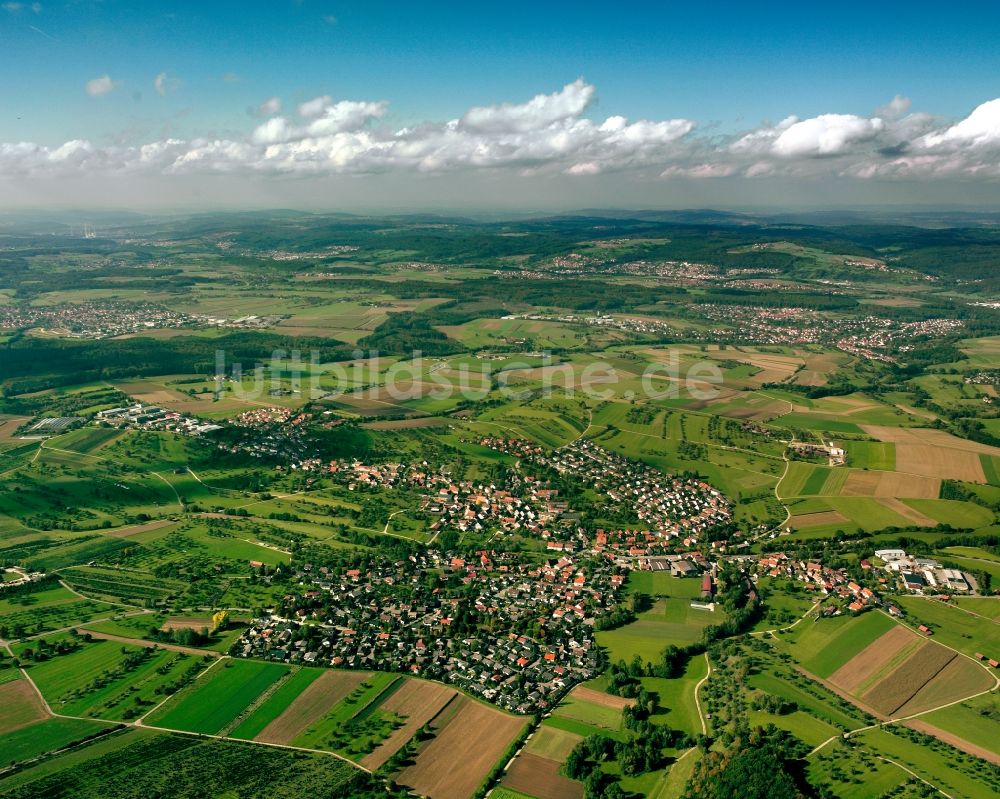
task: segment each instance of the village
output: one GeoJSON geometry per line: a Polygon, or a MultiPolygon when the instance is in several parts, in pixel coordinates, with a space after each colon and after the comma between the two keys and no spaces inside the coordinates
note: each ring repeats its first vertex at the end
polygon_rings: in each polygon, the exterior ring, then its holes
{"type": "Polygon", "coordinates": [[[131,334],[145,330],[190,327],[196,322],[194,317],[150,303],[138,303],[113,300],[98,301],[41,306],[20,304],[0,305],[0,330],[34,330],[40,333],[55,334],[68,338],[89,339],[102,339],[131,334]]]}
{"type": "Polygon", "coordinates": [[[814,310],[797,307],[776,307],[706,304],[691,306],[704,318],[725,324],[700,335],[707,341],[770,345],[819,344],[834,347],[849,354],[868,360],[890,363],[896,362],[895,353],[911,351],[914,340],[947,336],[962,327],[962,321],[951,319],[934,319],[903,323],[875,316],[837,318],[833,325],[829,316],[814,310]]]}
{"type": "Polygon", "coordinates": [[[471,558],[431,549],[397,562],[379,558],[366,566],[335,571],[306,564],[296,576],[307,590],[285,596],[281,604],[265,617],[256,619],[230,650],[236,656],[347,668],[401,672],[444,681],[511,711],[528,714],[552,706],[571,686],[597,676],[604,664],[594,638],[595,621],[620,603],[627,572],[605,559],[563,556],[536,564],[523,563],[517,554],[483,550],[471,558]]]}

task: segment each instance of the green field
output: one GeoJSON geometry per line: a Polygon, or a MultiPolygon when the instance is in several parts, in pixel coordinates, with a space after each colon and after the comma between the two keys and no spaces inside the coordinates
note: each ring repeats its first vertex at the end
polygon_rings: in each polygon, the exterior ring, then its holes
{"type": "MultiPolygon", "coordinates": [[[[22,763],[45,753],[52,752],[98,734],[107,729],[108,725],[86,720],[52,718],[0,736],[0,768],[16,763],[22,763]]],[[[0,792],[4,783],[0,780],[0,792]]]]}
{"type": "Polygon", "coordinates": [[[861,733],[857,738],[877,751],[899,762],[933,784],[954,796],[960,796],[964,799],[988,799],[996,796],[1000,786],[1000,778],[980,768],[981,762],[943,744],[932,746],[920,745],[891,728],[892,732],[878,729],[861,733]]]}
{"type": "MultiPolygon", "coordinates": [[[[27,666],[28,673],[55,712],[67,715],[86,716],[117,720],[134,718],[161,701],[169,690],[186,674],[196,674],[204,665],[194,656],[163,650],[152,650],[111,641],[82,642],[77,650],[68,654],[54,656],[27,666]]],[[[18,649],[23,658],[26,648],[38,649],[38,644],[29,641],[18,649]]]]}
{"type": "Polygon", "coordinates": [[[694,694],[695,685],[707,674],[707,665],[704,657],[692,657],[688,663],[682,676],[675,679],[668,679],[649,677],[640,679],[645,690],[658,695],[657,711],[651,718],[652,722],[665,724],[675,729],[681,729],[693,735],[700,733],[702,729],[694,694]]]}
{"type": "Polygon", "coordinates": [[[198,799],[202,797],[240,797],[244,799],[268,799],[281,796],[338,796],[355,794],[362,790],[357,781],[364,779],[363,772],[348,764],[325,755],[294,752],[232,741],[201,740],[194,736],[162,735],[116,736],[117,747],[110,750],[102,743],[94,744],[79,752],[62,756],[40,768],[0,780],[0,795],[13,799],[27,799],[44,796],[53,799],[107,799],[112,796],[133,799],[168,795],[174,799],[198,799]]]}
{"type": "Polygon", "coordinates": [[[232,737],[248,740],[252,740],[258,734],[283,712],[294,699],[317,678],[323,673],[323,669],[304,668],[294,671],[290,678],[283,682],[277,690],[260,705],[240,724],[232,732],[232,737]]]}
{"type": "Polygon", "coordinates": [[[898,601],[907,614],[907,621],[913,625],[924,623],[933,630],[935,640],[969,655],[973,655],[977,652],[1000,659],[995,653],[1000,653],[1000,626],[987,619],[971,615],[940,601],[923,599],[917,597],[901,596],[898,601]]]}
{"type": "Polygon", "coordinates": [[[171,699],[147,719],[146,723],[151,726],[211,734],[216,734],[234,720],[266,690],[289,672],[288,667],[280,664],[238,660],[224,660],[216,664],[192,685],[171,699]]]}
{"type": "MultiPolygon", "coordinates": [[[[718,605],[714,611],[691,607],[688,598],[670,598],[657,600],[652,609],[639,614],[637,620],[618,628],[597,633],[597,640],[600,645],[607,648],[611,659],[629,662],[637,655],[645,662],[657,662],[666,646],[671,644],[682,646],[700,640],[704,629],[725,619],[724,613],[718,605]]],[[[695,580],[682,580],[678,582],[696,584],[695,580]]]]}
{"type": "Polygon", "coordinates": [[[894,471],[896,466],[895,444],[888,442],[852,441],[846,445],[848,460],[848,465],[854,468],[890,471],[894,471]]]}
{"type": "Polygon", "coordinates": [[[111,615],[116,608],[104,603],[84,600],[62,586],[0,600],[0,636],[14,639],[58,629],[105,615],[111,615]]]}
{"type": "MultiPolygon", "coordinates": [[[[591,728],[598,728],[611,731],[619,731],[622,726],[622,712],[612,707],[608,707],[574,697],[568,695],[552,712],[552,718],[574,722],[578,722],[591,728]]],[[[576,732],[575,728],[567,731],[576,732]]],[[[585,735],[589,733],[580,733],[585,735]]]]}
{"type": "Polygon", "coordinates": [[[857,617],[845,616],[806,622],[798,626],[782,640],[792,646],[792,654],[806,669],[825,679],[897,623],[880,612],[869,612],[857,617]]]}
{"type": "Polygon", "coordinates": [[[921,716],[921,720],[955,735],[1000,756],[1000,702],[995,694],[982,696],[921,716]]]}

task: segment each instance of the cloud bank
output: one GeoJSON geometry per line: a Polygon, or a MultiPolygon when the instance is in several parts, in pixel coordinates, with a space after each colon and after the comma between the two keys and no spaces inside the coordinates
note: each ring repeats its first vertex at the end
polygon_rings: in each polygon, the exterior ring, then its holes
{"type": "MultiPolygon", "coordinates": [[[[594,119],[595,87],[579,79],[552,93],[537,95],[526,101],[471,107],[457,119],[395,127],[386,123],[390,105],[384,101],[335,99],[323,95],[298,105],[294,114],[281,115],[281,99],[270,97],[250,114],[267,118],[238,138],[167,138],[133,146],[99,146],[87,140],[72,140],[53,147],[29,142],[0,143],[0,177],[80,175],[197,174],[324,176],[346,174],[500,172],[515,175],[563,174],[583,177],[606,173],[632,173],[655,179],[689,179],[832,176],[857,179],[932,178],[1000,179],[1000,98],[983,103],[962,120],[951,121],[910,110],[910,100],[897,95],[869,117],[831,112],[803,119],[794,116],[728,136],[701,134],[693,119],[631,120],[618,116],[594,119]]],[[[87,93],[98,98],[117,86],[106,74],[87,83],[87,93]]],[[[156,90],[167,91],[168,79],[165,73],[157,77],[156,90]]]]}

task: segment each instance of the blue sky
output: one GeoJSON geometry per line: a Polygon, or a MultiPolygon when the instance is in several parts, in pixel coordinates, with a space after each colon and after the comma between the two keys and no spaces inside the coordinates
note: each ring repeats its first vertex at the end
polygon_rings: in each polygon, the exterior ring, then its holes
{"type": "MultiPolygon", "coordinates": [[[[7,78],[0,117],[0,142],[28,142],[53,149],[70,140],[87,140],[94,148],[134,146],[171,139],[244,141],[262,120],[247,112],[270,98],[280,98],[283,115],[294,122],[296,106],[315,97],[389,103],[363,125],[386,131],[461,118],[471,107],[523,103],[538,94],[552,94],[581,77],[595,92],[572,117],[600,122],[617,114],[632,120],[690,120],[696,125],[686,137],[688,168],[712,161],[705,148],[794,116],[801,121],[832,114],[868,119],[896,95],[908,97],[906,112],[935,118],[906,128],[907,143],[961,120],[981,105],[1000,96],[1000,4],[842,3],[837,4],[777,3],[370,3],[276,0],[268,2],[44,2],[0,2],[0,63],[7,78]],[[87,83],[98,78],[107,92],[86,91],[87,83]]],[[[639,165],[681,169],[677,145],[668,155],[663,148],[680,140],[667,137],[656,154],[604,162],[560,160],[558,167],[589,174],[639,165]]],[[[886,149],[900,144],[883,129],[853,136],[886,149]]],[[[510,166],[524,171],[524,158],[510,166]]]]}

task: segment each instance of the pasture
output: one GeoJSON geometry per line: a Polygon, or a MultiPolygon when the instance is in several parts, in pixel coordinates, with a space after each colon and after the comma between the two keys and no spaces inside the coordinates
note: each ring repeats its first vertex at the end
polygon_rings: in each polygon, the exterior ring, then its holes
{"type": "Polygon", "coordinates": [[[635,621],[612,630],[599,631],[596,635],[598,643],[607,649],[611,659],[629,662],[638,655],[644,662],[658,662],[665,647],[671,644],[682,646],[699,640],[706,626],[718,624],[725,618],[724,611],[717,605],[714,611],[691,607],[689,598],[662,598],[656,600],[652,608],[639,614],[635,621]]]}

